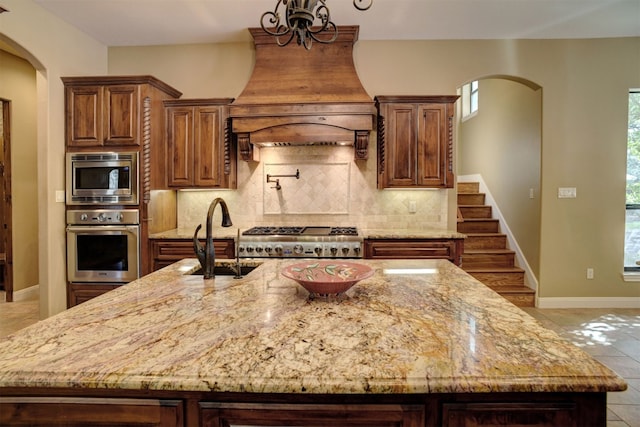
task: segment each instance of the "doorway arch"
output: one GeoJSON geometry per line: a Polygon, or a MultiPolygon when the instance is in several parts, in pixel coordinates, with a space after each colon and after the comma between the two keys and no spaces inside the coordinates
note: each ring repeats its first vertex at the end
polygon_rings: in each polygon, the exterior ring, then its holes
{"type": "Polygon", "coordinates": [[[38,87],[43,73],[42,64],[25,49],[5,36],[0,34],[0,43],[3,90],[0,94],[5,107],[10,108],[10,120],[5,120],[5,132],[9,128],[9,138],[4,138],[4,149],[10,149],[11,154],[4,159],[11,167],[5,169],[3,180],[7,185],[7,197],[2,201],[7,208],[3,216],[3,226],[6,236],[6,244],[5,286],[7,303],[20,297],[21,293],[40,284],[39,269],[40,238],[39,231],[40,211],[39,190],[40,174],[42,170],[38,164],[39,148],[45,135],[40,131],[45,127],[39,122],[42,116],[38,102],[43,89],[38,87]]]}
{"type": "Polygon", "coordinates": [[[540,270],[541,202],[542,104],[542,86],[521,77],[504,75],[492,75],[478,78],[479,95],[478,112],[468,119],[459,115],[458,131],[457,172],[460,177],[479,175],[490,191],[518,247],[513,249],[521,252],[521,267],[528,271],[527,275],[529,286],[536,288],[540,270]]]}

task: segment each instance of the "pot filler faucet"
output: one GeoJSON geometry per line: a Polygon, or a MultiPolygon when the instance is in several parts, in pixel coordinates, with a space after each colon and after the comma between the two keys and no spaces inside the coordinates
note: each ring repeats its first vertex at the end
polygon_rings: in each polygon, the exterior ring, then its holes
{"type": "Polygon", "coordinates": [[[215,198],[211,203],[208,210],[206,226],[206,240],[204,248],[199,242],[197,236],[202,224],[197,225],[193,238],[194,251],[199,261],[203,271],[204,279],[210,279],[215,277],[215,251],[212,234],[212,220],[215,209],[218,204],[220,204],[222,209],[222,227],[228,227],[232,226],[232,223],[226,202],[221,198],[215,198]]]}

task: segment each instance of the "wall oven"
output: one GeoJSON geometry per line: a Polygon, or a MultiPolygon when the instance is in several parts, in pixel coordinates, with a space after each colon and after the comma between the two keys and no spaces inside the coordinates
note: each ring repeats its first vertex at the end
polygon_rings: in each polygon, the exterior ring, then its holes
{"type": "Polygon", "coordinates": [[[67,274],[69,282],[95,283],[127,283],[139,278],[140,265],[139,258],[140,238],[139,211],[135,209],[118,210],[102,209],[94,210],[67,210],[67,274]]]}
{"type": "Polygon", "coordinates": [[[66,167],[67,205],[102,204],[138,205],[138,152],[92,152],[90,153],[67,153],[66,160],[66,167]]]}

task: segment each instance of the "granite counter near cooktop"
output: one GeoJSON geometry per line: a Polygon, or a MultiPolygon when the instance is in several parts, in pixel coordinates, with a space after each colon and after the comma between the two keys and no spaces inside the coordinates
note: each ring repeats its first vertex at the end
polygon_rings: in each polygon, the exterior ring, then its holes
{"type": "Polygon", "coordinates": [[[624,390],[627,386],[619,376],[538,322],[446,260],[361,260],[375,269],[374,276],[359,283],[339,298],[309,300],[307,292],[295,282],[280,275],[282,268],[298,261],[269,259],[239,281],[223,275],[211,280],[189,274],[199,268],[196,260],[188,258],[29,327],[1,341],[0,388],[94,389],[256,393],[373,394],[524,392],[603,392],[624,390]]]}
{"type": "MultiPolygon", "coordinates": [[[[362,237],[367,239],[463,239],[467,236],[456,231],[432,229],[369,229],[359,228],[359,232],[362,237]]],[[[192,239],[196,227],[192,228],[179,228],[156,233],[150,235],[149,239],[192,239]]],[[[213,239],[235,239],[237,236],[237,228],[232,228],[213,227],[213,239]]],[[[199,238],[205,238],[204,229],[200,229],[199,238]]],[[[241,228],[241,232],[245,230],[241,228]]]]}

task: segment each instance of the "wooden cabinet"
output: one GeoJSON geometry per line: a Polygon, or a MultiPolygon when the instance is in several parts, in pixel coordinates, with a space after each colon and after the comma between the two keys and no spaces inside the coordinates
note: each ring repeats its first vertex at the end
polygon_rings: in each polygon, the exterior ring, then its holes
{"type": "Polygon", "coordinates": [[[67,289],[67,304],[69,308],[87,301],[122,285],[123,284],[116,284],[84,283],[69,283],[67,289]]]}
{"type": "Polygon", "coordinates": [[[457,96],[379,96],[375,98],[378,111],[378,188],[454,188],[453,156],[453,128],[454,106],[457,96]]]}
{"type": "Polygon", "coordinates": [[[273,425],[282,426],[318,426],[337,425],[347,427],[365,426],[374,427],[392,426],[403,427],[424,427],[424,405],[377,405],[373,404],[355,405],[325,404],[268,404],[216,403],[200,402],[202,427],[214,427],[240,425],[248,427],[273,425]]]}
{"type": "Polygon", "coordinates": [[[167,185],[171,188],[236,188],[236,147],[232,144],[228,128],[228,106],[233,99],[223,99],[174,100],[165,102],[166,116],[167,172],[167,185]]]}
{"type": "MultiPolygon", "coordinates": [[[[150,253],[152,258],[150,262],[153,271],[160,269],[183,259],[196,257],[193,246],[193,241],[188,239],[150,239],[150,253]]],[[[233,259],[235,256],[235,246],[234,239],[214,239],[215,257],[221,259],[233,259]]],[[[200,240],[201,245],[205,244],[205,240],[200,240]]]]}
{"type": "Polygon", "coordinates": [[[80,427],[101,425],[105,426],[176,427],[184,425],[184,414],[183,401],[177,400],[137,399],[99,398],[65,397],[36,397],[27,399],[16,399],[8,398],[0,400],[0,425],[5,426],[9,425],[53,427],[53,426],[80,427]]]}
{"type": "MultiPolygon", "coordinates": [[[[166,98],[176,98],[180,96],[179,92],[150,76],[130,77],[124,76],[109,76],[105,77],[62,77],[65,87],[66,135],[67,147],[71,150],[86,148],[108,149],[110,147],[124,147],[141,146],[143,142],[141,137],[143,118],[143,104],[146,99],[150,100],[166,98]]],[[[156,110],[162,107],[155,105],[156,110]]]]}
{"type": "Polygon", "coordinates": [[[368,259],[447,259],[458,266],[461,265],[461,258],[465,240],[461,239],[364,239],[364,257],[368,259]]]}

